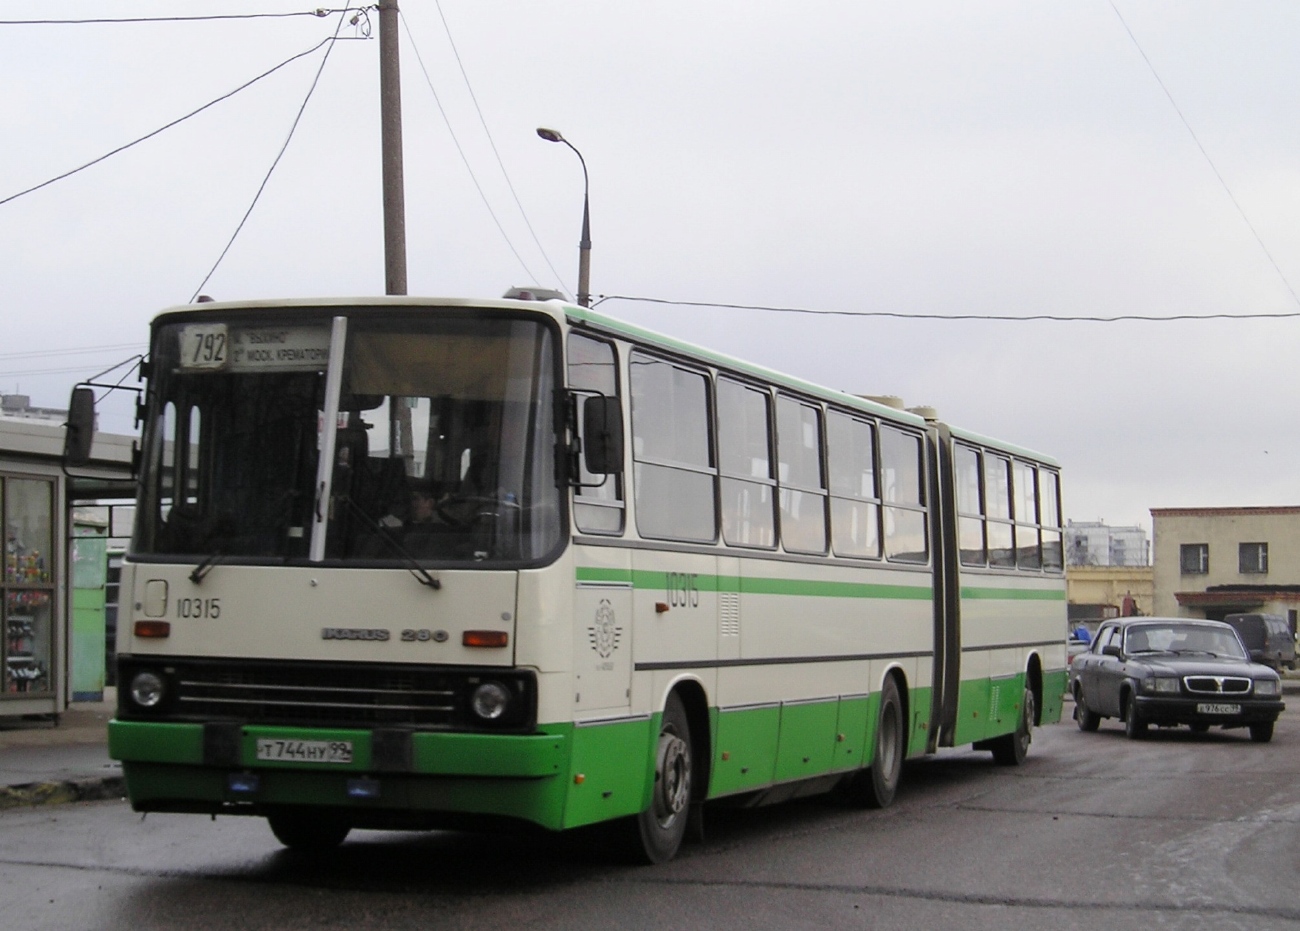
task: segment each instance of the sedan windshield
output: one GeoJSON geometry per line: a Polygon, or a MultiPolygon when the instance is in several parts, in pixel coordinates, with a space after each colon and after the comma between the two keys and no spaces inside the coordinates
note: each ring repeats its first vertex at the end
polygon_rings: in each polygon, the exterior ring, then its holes
{"type": "Polygon", "coordinates": [[[1145,624],[1128,628],[1125,643],[1125,652],[1129,654],[1160,653],[1183,655],[1204,655],[1245,659],[1246,655],[1233,631],[1219,627],[1191,624],[1145,624]]]}
{"type": "Polygon", "coordinates": [[[359,564],[407,565],[417,562],[512,562],[538,560],[556,548],[561,534],[561,498],[554,476],[554,341],[549,327],[529,317],[442,312],[397,316],[359,312],[348,319],[332,463],[323,473],[318,462],[326,441],[327,370],[331,352],[330,317],[283,319],[241,316],[226,321],[171,323],[158,328],[135,552],[216,561],[306,561],[313,533],[324,534],[323,559],[359,564]],[[330,477],[329,501],[322,500],[322,474],[330,477]]]}

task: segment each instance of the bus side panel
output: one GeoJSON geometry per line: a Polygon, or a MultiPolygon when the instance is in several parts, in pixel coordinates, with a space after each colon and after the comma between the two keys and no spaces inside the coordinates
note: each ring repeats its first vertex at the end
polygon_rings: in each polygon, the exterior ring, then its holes
{"type": "Polygon", "coordinates": [[[988,735],[988,717],[991,695],[988,653],[984,651],[964,651],[962,655],[962,667],[963,677],[959,687],[956,725],[954,736],[954,747],[985,739],[988,735]]]}
{"type": "Polygon", "coordinates": [[[780,706],[774,703],[766,706],[744,709],[720,710],[717,716],[717,735],[709,796],[711,798],[759,788],[770,784],[773,780],[781,716],[780,706]]]}
{"type": "Polygon", "coordinates": [[[837,699],[828,701],[788,702],[782,704],[780,719],[780,732],[774,777],[778,782],[800,779],[824,773],[832,766],[839,703],[837,699]]]}
{"type": "Polygon", "coordinates": [[[570,772],[566,780],[567,796],[564,808],[563,827],[570,828],[638,813],[647,807],[653,774],[656,741],[662,713],[638,720],[574,726],[570,772]]]}
{"type": "Polygon", "coordinates": [[[857,696],[844,696],[839,700],[834,745],[832,751],[832,770],[859,768],[865,764],[870,704],[869,695],[857,696]]]}

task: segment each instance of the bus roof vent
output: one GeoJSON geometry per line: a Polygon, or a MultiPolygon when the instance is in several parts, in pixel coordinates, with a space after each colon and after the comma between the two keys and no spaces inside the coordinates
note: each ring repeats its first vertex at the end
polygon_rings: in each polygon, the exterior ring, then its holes
{"type": "Polygon", "coordinates": [[[904,401],[901,397],[890,395],[883,395],[879,396],[871,395],[859,395],[860,398],[897,410],[901,411],[905,409],[904,401]]]}
{"type": "Polygon", "coordinates": [[[921,417],[928,422],[936,422],[938,418],[937,410],[931,406],[923,405],[906,409],[908,412],[921,417]]]}

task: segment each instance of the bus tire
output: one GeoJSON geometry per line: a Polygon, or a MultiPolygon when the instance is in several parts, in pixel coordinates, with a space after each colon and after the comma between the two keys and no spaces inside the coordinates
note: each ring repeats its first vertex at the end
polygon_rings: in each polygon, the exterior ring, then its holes
{"type": "Polygon", "coordinates": [[[689,721],[680,697],[674,692],[669,695],[663,714],[655,752],[655,766],[650,805],[632,820],[628,828],[629,852],[631,860],[644,864],[658,864],[672,859],[678,851],[686,832],[690,815],[694,769],[689,721]]]}
{"type": "Polygon", "coordinates": [[[1027,756],[1032,738],[1032,731],[1036,716],[1036,701],[1033,691],[1027,688],[1024,693],[1020,717],[1016,729],[1013,733],[1000,736],[990,741],[990,747],[995,763],[1006,766],[1017,766],[1023,763],[1027,756]]]}
{"type": "Polygon", "coordinates": [[[266,817],[271,830],[277,839],[286,847],[294,851],[317,852],[335,848],[343,842],[352,828],[343,818],[323,811],[304,809],[300,810],[281,810],[269,813],[266,817]]]}
{"type": "Polygon", "coordinates": [[[886,808],[893,802],[901,779],[902,763],[906,753],[906,737],[901,701],[895,680],[890,676],[885,681],[881,691],[874,749],[870,766],[856,773],[844,787],[843,795],[851,804],[867,808],[886,808]]]}

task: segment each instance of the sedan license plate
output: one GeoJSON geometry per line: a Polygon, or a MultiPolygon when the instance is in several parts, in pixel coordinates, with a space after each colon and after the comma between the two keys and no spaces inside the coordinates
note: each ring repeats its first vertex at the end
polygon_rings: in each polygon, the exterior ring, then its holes
{"type": "Polygon", "coordinates": [[[1241,706],[1237,704],[1207,703],[1197,703],[1196,710],[1198,714],[1209,715],[1237,715],[1241,713],[1241,706]]]}
{"type": "Polygon", "coordinates": [[[256,746],[256,758],[260,761],[335,764],[344,763],[351,763],[353,758],[353,745],[350,741],[297,740],[258,738],[256,746]]]}

